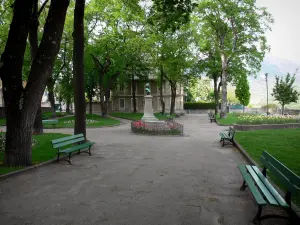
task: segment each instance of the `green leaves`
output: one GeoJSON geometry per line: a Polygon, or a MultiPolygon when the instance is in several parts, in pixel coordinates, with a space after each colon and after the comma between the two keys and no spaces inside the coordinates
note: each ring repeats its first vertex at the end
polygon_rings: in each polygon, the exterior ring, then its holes
{"type": "Polygon", "coordinates": [[[293,87],[296,78],[296,74],[291,75],[289,72],[286,76],[287,77],[283,77],[275,76],[276,82],[274,87],[273,90],[272,96],[279,102],[282,107],[282,113],[284,109],[284,106],[291,103],[295,103],[298,101],[300,94],[295,88],[294,85],[293,87]]]}
{"type": "Polygon", "coordinates": [[[241,74],[237,80],[238,80],[236,86],[235,94],[238,99],[242,105],[247,106],[250,102],[250,95],[251,97],[249,83],[246,74],[241,74]]]}

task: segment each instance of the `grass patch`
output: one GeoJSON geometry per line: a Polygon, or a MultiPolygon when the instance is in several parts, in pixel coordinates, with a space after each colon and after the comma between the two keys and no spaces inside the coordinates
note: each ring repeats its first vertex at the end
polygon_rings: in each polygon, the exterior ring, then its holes
{"type": "Polygon", "coordinates": [[[238,120],[238,116],[234,113],[228,113],[226,118],[224,118],[220,119],[220,117],[219,113],[216,117],[217,120],[219,124],[224,125],[231,125],[236,124],[238,120]]]}
{"type": "MultiPolygon", "coordinates": [[[[118,112],[113,112],[115,113],[110,113],[110,115],[116,117],[130,120],[137,121],[135,120],[140,120],[142,118],[143,114],[144,113],[134,113],[118,112]]],[[[161,115],[163,114],[159,113],[154,113],[154,115],[157,119],[162,120],[166,120],[168,115],[168,114],[161,115]]]]}
{"type": "MultiPolygon", "coordinates": [[[[52,117],[52,112],[45,112],[43,113],[42,114],[42,118],[45,119],[51,119],[52,117]]],[[[70,115],[65,112],[56,112],[56,117],[58,117],[56,118],[63,117],[68,115],[70,115]]]]}
{"type": "MultiPolygon", "coordinates": [[[[300,129],[278,129],[276,130],[261,130],[251,131],[237,132],[235,138],[238,142],[257,163],[261,166],[260,157],[263,151],[265,150],[267,151],[286,166],[300,177],[300,147],[299,143],[300,129]]],[[[300,207],[300,195],[297,199],[293,199],[296,204],[300,207]]],[[[278,186],[282,187],[279,182],[274,179],[278,186]]]]}
{"type": "MultiPolygon", "coordinates": [[[[52,148],[51,141],[51,140],[60,138],[68,136],[67,134],[49,133],[50,134],[34,135],[33,138],[35,139],[37,143],[32,149],[32,164],[36,164],[47,161],[56,157],[56,150],[52,148]]],[[[4,157],[4,152],[0,152],[0,174],[3,174],[18,170],[25,168],[23,167],[7,167],[3,165],[4,157]]]]}
{"type": "MultiPolygon", "coordinates": [[[[86,126],[89,128],[97,127],[108,126],[119,124],[121,123],[119,122],[121,121],[106,117],[102,117],[98,115],[92,114],[87,114],[86,117],[86,126]]],[[[54,127],[57,128],[74,128],[75,118],[74,116],[69,116],[67,117],[58,118],[58,124],[54,127]]],[[[52,125],[46,124],[45,123],[44,128],[52,128],[52,125]]]]}
{"type": "Polygon", "coordinates": [[[6,124],[6,119],[0,119],[0,126],[5,126],[6,124]]]}

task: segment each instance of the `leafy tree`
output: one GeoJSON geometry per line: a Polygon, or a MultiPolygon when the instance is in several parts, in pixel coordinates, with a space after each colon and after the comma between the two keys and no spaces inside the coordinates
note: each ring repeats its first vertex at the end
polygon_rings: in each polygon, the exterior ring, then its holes
{"type": "Polygon", "coordinates": [[[262,7],[258,7],[255,0],[209,0],[200,2],[195,13],[200,21],[202,29],[213,35],[213,42],[221,60],[221,69],[222,73],[221,77],[222,91],[221,118],[226,117],[227,97],[227,87],[229,70],[233,60],[237,60],[242,64],[244,69],[251,70],[253,74],[259,70],[266,51],[269,49],[266,43],[265,31],[270,29],[269,24],[273,22],[271,15],[262,7]]]}
{"type": "Polygon", "coordinates": [[[6,114],[7,127],[5,149],[5,164],[9,166],[28,166],[32,164],[31,156],[33,120],[31,115],[36,115],[46,85],[47,79],[51,75],[55,59],[60,48],[60,44],[65,20],[66,12],[69,4],[69,0],[52,0],[50,6],[41,41],[37,52],[31,65],[27,83],[25,89],[23,86],[23,80],[22,73],[25,51],[27,43],[27,39],[34,1],[32,0],[25,1],[21,0],[15,0],[13,6],[13,15],[4,51],[1,56],[0,65],[0,75],[3,85],[6,114]]]}
{"type": "Polygon", "coordinates": [[[279,103],[282,107],[282,114],[284,113],[284,109],[285,105],[292,103],[296,103],[298,101],[300,94],[300,92],[297,91],[294,86],[293,87],[296,78],[296,74],[292,75],[289,73],[288,73],[285,78],[277,76],[275,76],[276,82],[274,88],[273,86],[273,91],[272,95],[279,103]]]}
{"type": "Polygon", "coordinates": [[[250,95],[251,97],[249,83],[246,74],[242,74],[239,78],[236,85],[235,94],[238,99],[243,106],[243,113],[246,105],[247,106],[250,102],[250,95]]]}

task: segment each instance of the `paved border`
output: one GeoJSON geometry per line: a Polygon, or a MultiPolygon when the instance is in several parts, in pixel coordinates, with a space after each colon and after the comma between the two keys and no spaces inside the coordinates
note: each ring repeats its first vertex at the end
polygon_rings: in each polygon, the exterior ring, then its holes
{"type": "MultiPolygon", "coordinates": [[[[234,141],[235,146],[242,154],[248,162],[252,165],[256,165],[259,169],[260,167],[250,156],[242,146],[234,139],[233,141],[234,141]]],[[[284,191],[275,184],[272,180],[268,179],[268,180],[275,188],[281,195],[282,196],[286,195],[285,194],[284,191]]],[[[292,202],[292,208],[298,216],[300,219],[300,208],[292,202]]]]}
{"type": "MultiPolygon", "coordinates": [[[[23,173],[31,171],[35,169],[37,169],[43,166],[44,166],[55,163],[56,161],[57,163],[57,159],[56,158],[52,158],[54,159],[51,159],[47,161],[37,164],[33,165],[34,166],[26,167],[26,168],[14,171],[1,175],[0,176],[0,181],[11,177],[16,176],[23,173]]],[[[67,154],[66,156],[60,157],[60,159],[64,159],[68,157],[67,154]]]]}

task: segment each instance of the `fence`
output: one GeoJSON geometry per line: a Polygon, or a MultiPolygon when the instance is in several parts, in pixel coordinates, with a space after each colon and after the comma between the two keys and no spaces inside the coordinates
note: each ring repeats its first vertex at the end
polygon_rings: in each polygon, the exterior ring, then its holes
{"type": "Polygon", "coordinates": [[[152,135],[183,135],[183,125],[178,123],[174,121],[168,121],[150,122],[138,121],[134,121],[132,122],[131,123],[131,129],[133,133],[145,134],[152,135]]]}

